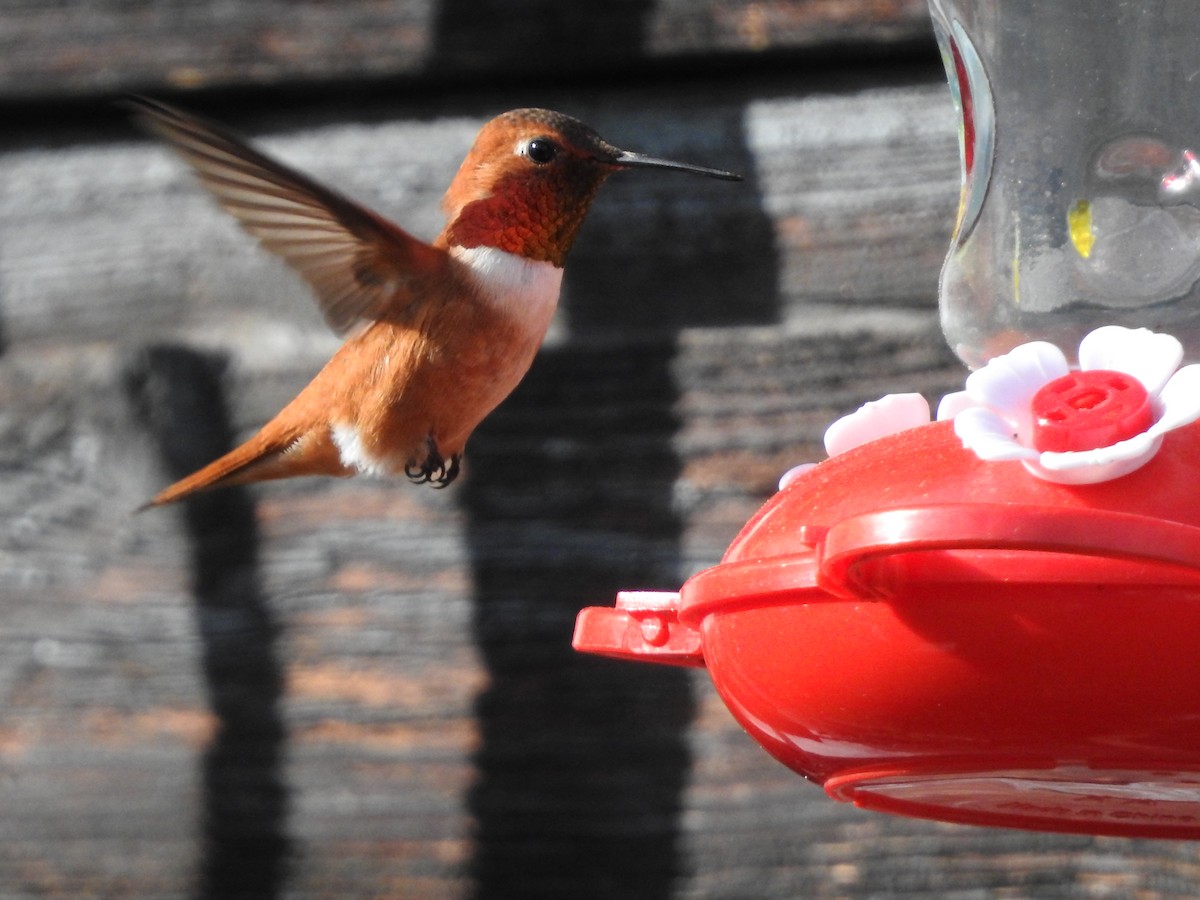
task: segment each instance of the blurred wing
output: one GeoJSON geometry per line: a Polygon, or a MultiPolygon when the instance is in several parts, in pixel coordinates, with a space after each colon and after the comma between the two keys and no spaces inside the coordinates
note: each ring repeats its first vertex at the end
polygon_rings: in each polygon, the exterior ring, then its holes
{"type": "Polygon", "coordinates": [[[302,174],[258,152],[221,127],[167,105],[139,97],[127,102],[145,128],[166,140],[195,171],[203,184],[245,229],[299,272],[312,285],[325,320],[340,335],[362,320],[396,317],[416,298],[417,282],[446,263],[444,252],[421,241],[381,217],[302,174]]]}

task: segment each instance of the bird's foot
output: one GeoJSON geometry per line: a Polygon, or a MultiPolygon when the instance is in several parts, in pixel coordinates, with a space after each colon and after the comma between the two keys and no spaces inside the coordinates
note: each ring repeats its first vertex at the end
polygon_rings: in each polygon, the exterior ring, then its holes
{"type": "Polygon", "coordinates": [[[439,489],[447,486],[455,480],[460,470],[461,454],[452,454],[448,460],[441,455],[434,440],[431,435],[426,441],[426,454],[421,461],[411,461],[405,465],[405,474],[413,482],[419,484],[428,483],[439,489]]]}

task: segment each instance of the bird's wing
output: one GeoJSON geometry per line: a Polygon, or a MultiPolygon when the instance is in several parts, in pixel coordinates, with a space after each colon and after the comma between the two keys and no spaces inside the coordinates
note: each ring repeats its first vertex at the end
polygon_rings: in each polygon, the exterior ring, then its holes
{"type": "Polygon", "coordinates": [[[241,225],[302,275],[313,288],[325,320],[334,331],[342,335],[361,321],[401,316],[418,294],[420,281],[446,264],[445,252],[421,241],[382,217],[258,151],[218,125],[164,104],[141,97],[126,101],[144,127],[166,140],[195,171],[203,184],[241,225]]]}

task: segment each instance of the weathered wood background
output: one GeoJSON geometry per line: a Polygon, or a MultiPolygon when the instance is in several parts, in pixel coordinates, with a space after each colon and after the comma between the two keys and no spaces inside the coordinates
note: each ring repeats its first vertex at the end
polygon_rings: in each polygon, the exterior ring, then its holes
{"type": "Polygon", "coordinates": [[[921,0],[624,0],[612,3],[438,0],[231,3],[69,1],[0,5],[0,897],[520,898],[1079,897],[1192,896],[1200,884],[1194,845],[1005,832],[891,818],[839,805],[768,758],[734,724],[703,674],[579,657],[568,646],[575,612],[629,587],[671,588],[711,563],[791,463],[819,458],[822,430],[835,417],[896,387],[941,395],[965,374],[944,346],[936,321],[936,280],[957,197],[956,124],[921,0]],[[444,493],[370,480],[295,482],[211,494],[181,508],[131,516],[129,511],[170,478],[210,458],[275,412],[335,348],[301,286],[215,209],[171,155],[136,134],[109,102],[124,91],[152,92],[224,119],[288,160],[429,236],[438,229],[437,199],[482,120],[514,105],[548,105],[579,115],[622,146],[744,171],[744,186],[652,173],[623,174],[606,185],[572,255],[560,320],[526,382],[475,437],[462,481],[444,493]]]}

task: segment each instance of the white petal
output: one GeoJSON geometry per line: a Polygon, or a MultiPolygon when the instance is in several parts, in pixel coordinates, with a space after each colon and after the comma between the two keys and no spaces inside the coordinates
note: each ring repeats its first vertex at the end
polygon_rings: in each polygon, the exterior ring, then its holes
{"type": "Polygon", "coordinates": [[[1028,471],[1041,478],[1056,483],[1074,485],[1092,484],[1116,479],[1139,469],[1152,459],[1161,445],[1162,437],[1144,433],[1107,447],[1086,451],[1058,453],[1044,452],[1036,461],[1023,460],[1028,471]]]}
{"type": "Polygon", "coordinates": [[[1066,485],[1089,485],[1117,479],[1142,467],[1155,455],[1151,453],[1142,458],[1115,461],[1107,465],[1053,470],[1040,465],[1037,461],[1023,460],[1023,464],[1030,473],[1046,481],[1066,485]]]}
{"type": "Polygon", "coordinates": [[[921,394],[909,393],[905,394],[889,394],[878,400],[866,403],[856,411],[835,421],[826,431],[824,441],[827,454],[834,456],[881,437],[930,423],[930,411],[928,403],[921,394]]]}
{"type": "Polygon", "coordinates": [[[1080,368],[1087,370],[1103,369],[1124,372],[1137,378],[1151,395],[1157,395],[1183,359],[1183,345],[1171,335],[1153,332],[1146,328],[1132,329],[1119,326],[1104,326],[1089,333],[1082,341],[1079,348],[1080,368]]]}
{"type": "Polygon", "coordinates": [[[1166,383],[1158,397],[1159,403],[1163,411],[1158,420],[1148,430],[1147,434],[1160,435],[1200,419],[1200,365],[1193,364],[1178,370],[1166,383]]]}
{"type": "Polygon", "coordinates": [[[816,467],[817,463],[805,463],[793,467],[785,472],[779,480],[778,489],[781,491],[806,472],[816,467]]]}
{"type": "Polygon", "coordinates": [[[993,408],[1012,424],[1020,435],[1028,435],[1031,430],[1031,402],[1034,395],[1044,385],[1069,372],[1068,360],[1059,348],[1046,342],[1031,342],[1018,346],[1008,353],[990,360],[984,367],[970,374],[966,381],[966,391],[978,404],[993,408]]]}
{"type": "Polygon", "coordinates": [[[966,391],[958,391],[945,395],[939,403],[936,415],[937,421],[943,421],[954,418],[964,410],[977,405],[966,391]]]}
{"type": "Polygon", "coordinates": [[[1153,454],[1161,441],[1160,437],[1144,432],[1123,441],[1104,447],[1081,451],[1059,452],[1045,452],[1040,455],[1039,462],[1046,469],[1060,471],[1075,468],[1103,466],[1122,460],[1138,458],[1149,452],[1153,454]]]}
{"type": "Polygon", "coordinates": [[[1037,451],[1020,444],[1014,436],[1012,426],[992,410],[981,407],[972,407],[961,412],[954,419],[954,430],[966,449],[970,450],[985,461],[1004,461],[1018,459],[1036,459],[1039,455],[1037,451]]]}

